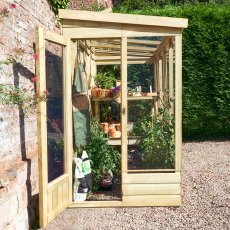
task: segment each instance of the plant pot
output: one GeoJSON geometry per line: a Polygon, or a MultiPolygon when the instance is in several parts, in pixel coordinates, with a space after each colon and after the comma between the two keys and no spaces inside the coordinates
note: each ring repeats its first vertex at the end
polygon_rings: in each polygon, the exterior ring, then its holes
{"type": "Polygon", "coordinates": [[[106,122],[100,124],[103,131],[104,132],[106,132],[106,134],[109,130],[109,124],[106,122]]]}
{"type": "Polygon", "coordinates": [[[106,95],[106,90],[104,89],[100,89],[100,94],[99,92],[100,96],[101,97],[105,97],[106,95]]]}
{"type": "Polygon", "coordinates": [[[106,89],[105,92],[105,97],[111,97],[111,90],[110,89],[106,89]]]}
{"type": "Polygon", "coordinates": [[[114,138],[116,135],[116,128],[109,128],[109,136],[110,138],[114,138]]]}
{"type": "Polygon", "coordinates": [[[92,97],[95,98],[99,96],[99,93],[100,89],[98,88],[93,88],[92,91],[92,97]]]}

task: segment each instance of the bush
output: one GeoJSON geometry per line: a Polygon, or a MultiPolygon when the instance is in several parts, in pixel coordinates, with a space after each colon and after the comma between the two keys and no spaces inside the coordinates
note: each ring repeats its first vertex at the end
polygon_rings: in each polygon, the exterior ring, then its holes
{"type": "Polygon", "coordinates": [[[230,136],[230,79],[229,75],[230,69],[230,57],[229,53],[230,47],[230,28],[229,24],[230,20],[230,4],[216,5],[217,4],[202,5],[201,4],[191,5],[187,4],[182,6],[175,6],[169,5],[162,8],[158,7],[151,7],[130,11],[130,9],[123,6],[114,10],[117,12],[149,15],[189,18],[189,27],[183,31],[183,138],[205,137],[230,136]]]}

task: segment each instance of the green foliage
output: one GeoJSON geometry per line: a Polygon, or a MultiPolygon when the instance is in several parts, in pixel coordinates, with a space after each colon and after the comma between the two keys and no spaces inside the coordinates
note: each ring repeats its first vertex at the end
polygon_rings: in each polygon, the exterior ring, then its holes
{"type": "Polygon", "coordinates": [[[54,140],[48,138],[47,141],[48,162],[48,180],[49,182],[61,175],[63,171],[64,159],[63,160],[64,154],[64,142],[62,139],[56,140],[52,139],[54,140]]]}
{"type": "Polygon", "coordinates": [[[63,161],[64,142],[65,141],[59,141],[59,142],[55,140],[49,139],[48,138],[47,143],[48,153],[53,153],[48,155],[49,159],[50,157],[49,164],[55,163],[57,161],[63,161]]]}
{"type": "Polygon", "coordinates": [[[130,11],[130,8],[122,6],[114,10],[117,12],[150,15],[189,18],[189,27],[183,31],[183,136],[186,138],[218,136],[230,136],[230,75],[230,38],[230,3],[221,5],[213,4],[204,5],[200,4],[176,6],[169,5],[164,7],[151,7],[130,11]]]}
{"type": "Polygon", "coordinates": [[[115,77],[116,79],[120,79],[120,65],[100,65],[98,66],[97,67],[97,72],[100,73],[105,73],[105,72],[109,74],[110,75],[116,76],[115,77]]]}
{"type": "Polygon", "coordinates": [[[141,133],[142,132],[137,130],[136,129],[136,123],[138,128],[139,127],[139,123],[142,122],[145,117],[146,117],[147,113],[150,114],[152,109],[152,106],[151,101],[147,100],[139,100],[137,101],[128,101],[128,121],[134,123],[134,136],[137,135],[138,137],[141,133]],[[137,131],[136,133],[135,130],[137,131]]]}
{"type": "Polygon", "coordinates": [[[105,138],[105,135],[102,131],[98,122],[94,117],[92,120],[91,118],[90,135],[91,135],[90,139],[90,143],[87,147],[86,145],[86,150],[91,161],[91,165],[93,176],[93,191],[99,190],[98,189],[100,184],[100,182],[103,178],[104,174],[105,173],[109,170],[110,170],[114,173],[118,172],[119,166],[120,155],[118,151],[114,150],[107,142],[108,140],[109,139],[105,138]]]}
{"type": "Polygon", "coordinates": [[[116,80],[115,75],[114,77],[113,73],[109,72],[101,72],[97,74],[95,78],[96,84],[100,87],[104,89],[109,89],[113,87],[114,85],[115,87],[116,80]]]}
{"type": "Polygon", "coordinates": [[[175,156],[174,130],[174,123],[175,125],[174,117],[170,115],[170,103],[168,102],[163,105],[161,109],[159,109],[159,114],[156,116],[144,116],[140,119],[139,119],[134,127],[133,135],[141,135],[142,137],[139,146],[143,151],[143,160],[144,168],[153,169],[151,168],[159,169],[170,168],[174,168],[175,156]]]}
{"type": "Polygon", "coordinates": [[[174,130],[175,121],[174,120],[174,116],[170,115],[170,102],[168,101],[163,104],[162,108],[159,109],[159,113],[157,116],[149,114],[146,114],[146,108],[145,110],[145,114],[142,115],[142,117],[136,117],[133,130],[131,136],[141,136],[141,140],[139,146],[143,152],[142,156],[143,160],[143,165],[145,169],[148,168],[148,169],[155,168],[155,169],[174,168],[175,156],[174,130]]]}
{"type": "Polygon", "coordinates": [[[20,106],[26,114],[26,112],[34,112],[35,109],[37,104],[42,101],[46,101],[47,97],[47,93],[46,91],[42,94],[40,95],[37,93],[32,92],[35,90],[31,89],[28,89],[24,87],[16,87],[12,85],[8,85],[0,84],[0,104],[7,105],[11,107],[16,106],[20,106]]]}
{"type": "Polygon", "coordinates": [[[58,10],[60,9],[64,9],[68,8],[70,0],[50,0],[50,2],[52,6],[52,8],[55,14],[58,15],[58,10]]]}
{"type": "Polygon", "coordinates": [[[122,0],[118,10],[116,9],[114,10],[121,12],[122,10],[127,12],[136,10],[145,11],[149,8],[151,9],[152,8],[160,7],[162,8],[166,6],[173,5],[180,6],[188,4],[203,4],[229,4],[230,2],[229,0],[122,0]]]}
{"type": "Polygon", "coordinates": [[[153,66],[149,64],[131,64],[133,65],[128,65],[128,87],[135,90],[136,86],[141,85],[142,87],[142,92],[149,92],[149,86],[152,85],[152,80],[153,70],[153,66]]]}

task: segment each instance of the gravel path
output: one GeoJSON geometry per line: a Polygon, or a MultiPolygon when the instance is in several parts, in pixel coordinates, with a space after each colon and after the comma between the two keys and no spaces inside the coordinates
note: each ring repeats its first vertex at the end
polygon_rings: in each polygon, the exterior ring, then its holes
{"type": "Polygon", "coordinates": [[[183,206],[179,208],[167,207],[123,208],[86,208],[68,209],[64,212],[48,225],[47,230],[95,230],[99,229],[118,230],[122,229],[127,230],[131,229],[156,230],[161,229],[165,230],[180,229],[184,229],[188,230],[193,229],[222,230],[230,230],[230,140],[223,142],[193,142],[183,144],[183,206]]]}

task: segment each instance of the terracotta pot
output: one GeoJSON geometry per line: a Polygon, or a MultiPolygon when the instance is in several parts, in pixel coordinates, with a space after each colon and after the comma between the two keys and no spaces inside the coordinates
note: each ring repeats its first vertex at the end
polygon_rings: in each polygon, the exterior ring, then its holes
{"type": "Polygon", "coordinates": [[[105,92],[105,97],[111,97],[111,90],[110,89],[106,89],[105,92]]]}
{"type": "Polygon", "coordinates": [[[104,132],[108,132],[109,130],[109,124],[106,122],[102,123],[100,123],[101,127],[103,131],[104,132]]]}
{"type": "Polygon", "coordinates": [[[105,122],[104,125],[104,132],[108,132],[109,130],[109,123],[105,122]]]}
{"type": "Polygon", "coordinates": [[[101,88],[97,88],[96,95],[96,97],[100,97],[100,94],[101,88]]]}
{"type": "Polygon", "coordinates": [[[114,138],[116,134],[116,128],[109,128],[109,137],[114,138]]]}
{"type": "Polygon", "coordinates": [[[100,96],[101,97],[105,97],[106,94],[106,90],[104,89],[100,89],[100,94],[99,92],[100,96]]]}
{"type": "Polygon", "coordinates": [[[92,97],[96,98],[97,97],[99,96],[98,93],[100,89],[98,88],[93,88],[92,91],[92,97]]]}

